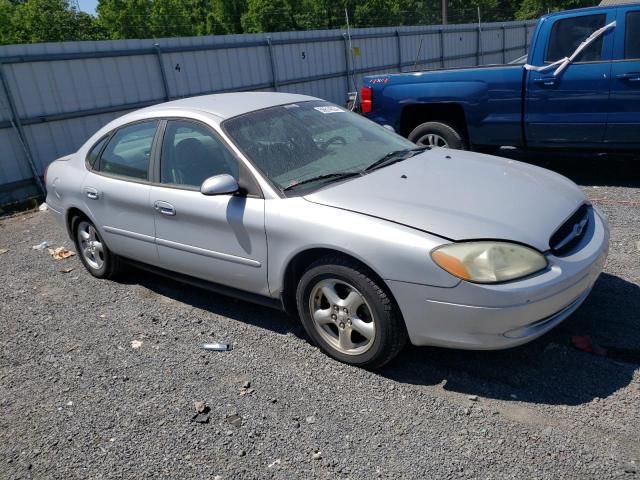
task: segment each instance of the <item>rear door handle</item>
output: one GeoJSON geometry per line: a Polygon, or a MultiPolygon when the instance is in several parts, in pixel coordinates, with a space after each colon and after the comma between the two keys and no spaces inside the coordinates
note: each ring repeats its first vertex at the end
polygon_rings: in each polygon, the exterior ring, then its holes
{"type": "Polygon", "coordinates": [[[99,198],[99,194],[98,190],[92,187],[86,187],[85,190],[86,197],[93,200],[97,200],[99,198]]]}
{"type": "Polygon", "coordinates": [[[544,86],[555,86],[559,80],[555,77],[539,77],[541,78],[536,78],[532,81],[536,84],[544,86]]]}
{"type": "Polygon", "coordinates": [[[616,78],[620,80],[632,82],[640,82],[640,72],[628,72],[630,73],[625,73],[616,75],[616,78]]]}
{"type": "Polygon", "coordinates": [[[162,201],[156,201],[154,204],[154,209],[160,213],[161,214],[169,216],[174,216],[176,215],[176,211],[172,204],[162,201]]]}

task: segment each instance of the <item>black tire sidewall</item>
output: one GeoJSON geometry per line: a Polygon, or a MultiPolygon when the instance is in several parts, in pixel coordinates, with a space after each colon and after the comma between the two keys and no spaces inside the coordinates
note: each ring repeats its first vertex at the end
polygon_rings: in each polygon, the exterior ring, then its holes
{"type": "Polygon", "coordinates": [[[368,277],[363,277],[362,273],[347,266],[334,264],[326,264],[313,267],[306,271],[301,278],[296,293],[297,309],[304,328],[315,344],[319,346],[325,353],[339,361],[354,365],[366,367],[374,364],[378,364],[390,348],[386,343],[389,336],[389,329],[394,327],[391,317],[394,313],[384,305],[376,290],[370,283],[368,277]],[[312,289],[318,282],[328,278],[333,278],[344,281],[356,287],[365,298],[374,315],[376,332],[373,345],[365,352],[359,355],[351,355],[345,354],[335,349],[323,339],[316,329],[309,308],[309,298],[312,289]]]}
{"type": "Polygon", "coordinates": [[[436,134],[445,139],[450,149],[466,150],[467,148],[463,137],[456,128],[448,124],[440,122],[427,122],[417,126],[417,127],[412,130],[408,137],[409,140],[415,143],[419,139],[430,133],[436,134]]]}

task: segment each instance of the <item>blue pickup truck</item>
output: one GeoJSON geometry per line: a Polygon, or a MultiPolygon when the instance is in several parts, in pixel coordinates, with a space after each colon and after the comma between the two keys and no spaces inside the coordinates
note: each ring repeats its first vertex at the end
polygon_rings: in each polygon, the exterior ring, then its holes
{"type": "Polygon", "coordinates": [[[519,64],[438,70],[369,76],[364,78],[360,94],[360,111],[369,118],[383,125],[391,126],[400,134],[419,144],[488,151],[503,146],[516,146],[524,148],[560,148],[602,150],[640,150],[640,3],[616,6],[595,7],[550,14],[540,18],[534,33],[528,56],[519,64]]]}

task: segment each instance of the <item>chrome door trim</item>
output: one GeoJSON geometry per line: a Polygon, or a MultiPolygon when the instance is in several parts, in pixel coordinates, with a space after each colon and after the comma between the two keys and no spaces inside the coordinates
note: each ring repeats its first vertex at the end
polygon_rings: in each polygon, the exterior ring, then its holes
{"type": "Polygon", "coordinates": [[[232,255],[210,250],[184,244],[163,239],[156,238],[157,245],[166,247],[208,257],[230,262],[249,266],[259,268],[263,265],[259,261],[252,259],[232,255]]]}

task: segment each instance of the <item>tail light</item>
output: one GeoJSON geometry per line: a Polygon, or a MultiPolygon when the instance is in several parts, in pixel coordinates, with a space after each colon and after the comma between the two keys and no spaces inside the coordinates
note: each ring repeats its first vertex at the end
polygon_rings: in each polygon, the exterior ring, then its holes
{"type": "Polygon", "coordinates": [[[372,91],[371,87],[363,86],[360,92],[360,107],[362,113],[368,113],[372,111],[372,91]]]}

